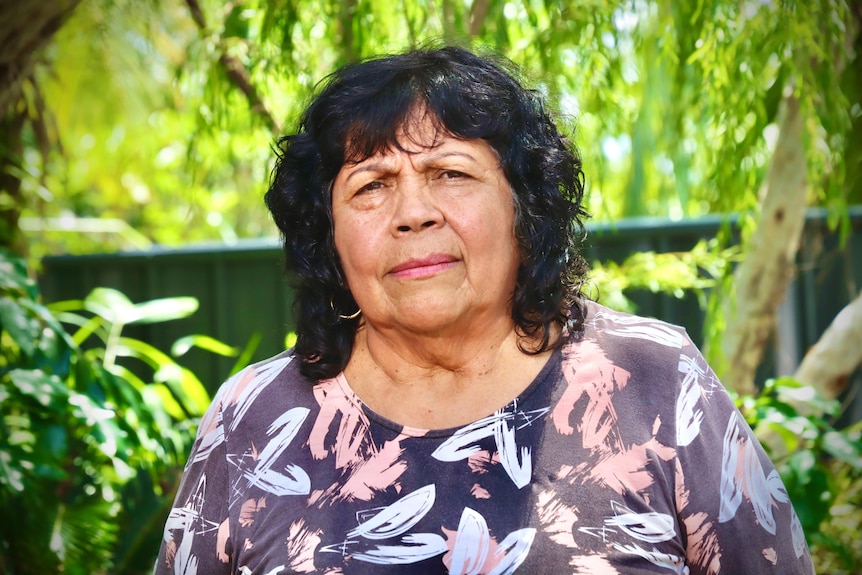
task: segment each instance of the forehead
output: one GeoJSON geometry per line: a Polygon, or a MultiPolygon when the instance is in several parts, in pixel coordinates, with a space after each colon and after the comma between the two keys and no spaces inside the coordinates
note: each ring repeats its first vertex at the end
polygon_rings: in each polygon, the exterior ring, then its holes
{"type": "Polygon", "coordinates": [[[498,153],[489,143],[482,139],[465,139],[450,132],[434,114],[423,111],[414,111],[393,130],[391,137],[385,139],[381,138],[372,140],[362,139],[357,134],[350,138],[345,150],[345,159],[341,167],[341,172],[371,160],[403,153],[411,155],[437,157],[434,151],[439,151],[441,156],[447,156],[452,152],[462,152],[478,161],[489,160],[497,164],[500,159],[498,153]]]}

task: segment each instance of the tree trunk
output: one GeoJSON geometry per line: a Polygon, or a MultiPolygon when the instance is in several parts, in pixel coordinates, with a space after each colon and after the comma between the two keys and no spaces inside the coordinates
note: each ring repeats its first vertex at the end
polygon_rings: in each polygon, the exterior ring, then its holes
{"type": "Polygon", "coordinates": [[[26,251],[18,225],[23,200],[21,192],[21,181],[16,169],[21,166],[22,140],[23,129],[29,117],[28,108],[21,104],[22,86],[31,76],[39,54],[70,16],[81,0],[0,0],[0,131],[0,225],[0,246],[22,254],[26,251]]]}
{"type": "Polygon", "coordinates": [[[18,101],[22,84],[32,73],[35,58],[67,20],[81,0],[0,0],[0,118],[6,117],[8,110],[18,101]]]}
{"type": "Polygon", "coordinates": [[[746,255],[735,274],[735,310],[729,314],[729,322],[724,341],[724,349],[727,365],[723,378],[725,385],[741,394],[755,394],[754,375],[762,357],[764,347],[775,325],[777,309],[795,272],[795,258],[804,224],[808,193],[805,150],[803,144],[803,118],[798,99],[788,94],[783,100],[779,118],[779,133],[767,179],[760,224],[749,244],[746,255]]]}
{"type": "MultiPolygon", "coordinates": [[[[798,100],[791,94],[784,96],[779,118],[779,134],[767,178],[760,224],[746,251],[746,256],[736,271],[734,281],[736,292],[733,298],[735,309],[730,310],[723,348],[726,368],[723,372],[723,380],[726,386],[741,394],[756,394],[754,378],[766,344],[776,325],[777,310],[795,273],[795,257],[803,228],[808,194],[806,172],[807,162],[802,138],[804,122],[798,100]]],[[[834,58],[835,73],[844,73],[846,54],[857,61],[852,49],[859,30],[862,11],[858,3],[850,7],[843,51],[834,58]]],[[[834,378],[824,382],[809,381],[823,391],[838,381],[834,378]]],[[[815,372],[806,369],[805,377],[812,377],[815,372]]],[[[837,340],[831,339],[829,345],[837,344],[837,340]]]]}
{"type": "Polygon", "coordinates": [[[846,385],[849,378],[856,368],[862,365],[862,291],[854,300],[842,309],[815,345],[809,349],[793,377],[800,382],[814,387],[820,395],[830,399],[837,398],[846,385]]]}

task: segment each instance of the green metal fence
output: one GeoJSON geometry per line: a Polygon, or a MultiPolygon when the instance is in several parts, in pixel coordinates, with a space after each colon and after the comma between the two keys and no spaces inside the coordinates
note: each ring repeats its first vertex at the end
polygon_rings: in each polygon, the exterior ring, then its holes
{"type": "MultiPolygon", "coordinates": [[[[196,333],[205,334],[242,348],[254,336],[261,340],[253,359],[261,359],[282,351],[285,334],[293,327],[291,290],[283,273],[280,248],[274,241],[246,241],[233,245],[197,245],[185,248],[79,256],[54,256],[45,258],[39,285],[47,302],[85,297],[94,287],[116,287],[135,302],[170,296],[195,296],[200,302],[200,310],[190,318],[172,322],[130,327],[130,334],[166,350],[180,336],[196,333]]],[[[862,205],[850,211],[852,233],[843,249],[836,234],[829,231],[823,211],[812,211],[808,216],[799,256],[799,275],[786,296],[773,350],[764,361],[763,374],[789,370],[827,327],[831,320],[862,286],[862,205]]],[[[613,224],[590,224],[585,254],[589,260],[620,261],[635,251],[655,250],[659,252],[688,250],[701,239],[713,237],[725,223],[718,216],[677,222],[650,218],[621,220],[613,224]]],[[[696,342],[702,342],[703,315],[694,296],[679,300],[669,296],[645,292],[632,294],[640,314],[657,317],[686,327],[696,342]]],[[[212,392],[224,379],[234,361],[194,349],[181,362],[197,373],[212,392]]]]}

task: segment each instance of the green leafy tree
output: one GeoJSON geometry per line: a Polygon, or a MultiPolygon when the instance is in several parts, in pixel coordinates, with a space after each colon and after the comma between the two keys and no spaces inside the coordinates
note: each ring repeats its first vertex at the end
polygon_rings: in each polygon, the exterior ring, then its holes
{"type": "MultiPolygon", "coordinates": [[[[621,3],[601,1],[487,0],[395,3],[378,0],[237,0],[229,3],[210,0],[94,0],[38,1],[0,4],[0,40],[7,49],[0,60],[0,76],[15,79],[0,84],[0,117],[4,123],[0,163],[0,243],[24,251],[18,229],[26,229],[33,257],[58,249],[77,253],[100,249],[268,235],[273,232],[260,200],[267,177],[272,139],[293,123],[321,75],[340,64],[370,55],[441,40],[502,52],[521,66],[527,81],[548,96],[581,149],[588,178],[589,210],[601,221],[642,214],[675,218],[738,212],[742,242],[734,249],[696,247],[689,254],[639,255],[620,266],[603,262],[596,266],[595,281],[615,286],[620,307],[626,305],[625,288],[672,289],[660,279],[675,276],[679,286],[709,291],[708,354],[727,385],[745,396],[755,395],[754,373],[775,323],[777,308],[795,271],[794,263],[806,207],[825,206],[835,229],[847,232],[847,204],[862,202],[862,78],[859,65],[861,8],[857,1],[771,2],[634,0],[621,3]]],[[[851,302],[801,364],[795,378],[834,400],[862,360],[858,343],[862,296],[849,292],[851,302]]]]}
{"type": "MultiPolygon", "coordinates": [[[[198,308],[193,298],[171,298],[134,304],[117,291],[97,288],[83,301],[63,302],[50,309],[40,302],[37,285],[29,276],[23,260],[0,249],[0,507],[0,571],[11,575],[58,573],[88,574],[133,571],[151,567],[153,552],[198,422],[211,399],[199,380],[172,357],[145,343],[122,334],[126,325],[167,321],[187,316],[198,308]]],[[[198,345],[216,353],[235,355],[237,351],[199,335],[182,340],[181,346],[198,345]]]]}

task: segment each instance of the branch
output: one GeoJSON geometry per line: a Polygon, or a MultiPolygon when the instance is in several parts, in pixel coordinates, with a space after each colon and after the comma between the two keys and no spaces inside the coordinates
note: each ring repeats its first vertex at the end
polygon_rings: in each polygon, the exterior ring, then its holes
{"type": "Polygon", "coordinates": [[[490,7],[490,0],[475,0],[471,8],[469,17],[470,35],[473,37],[478,36],[481,32],[484,26],[484,22],[490,7]]]}
{"type": "Polygon", "coordinates": [[[749,244],[746,255],[735,273],[736,307],[725,335],[724,352],[729,364],[724,380],[727,386],[741,394],[755,394],[754,375],[762,357],[763,350],[775,325],[777,311],[795,271],[795,257],[804,225],[808,188],[807,184],[805,151],[802,138],[803,119],[798,98],[788,94],[783,100],[779,128],[779,133],[768,176],[760,224],[749,244]]]}
{"type": "MultiPolygon", "coordinates": [[[[224,47],[220,44],[221,53],[219,57],[219,61],[227,76],[234,86],[240,90],[245,96],[252,112],[262,118],[274,132],[280,130],[280,125],[272,115],[252,82],[248,71],[240,60],[226,51],[224,47]]],[[[204,35],[209,35],[205,17],[198,0],[185,0],[193,20],[204,35]]]]}
{"type": "Polygon", "coordinates": [[[846,381],[856,368],[862,365],[862,315],[862,291],[854,300],[843,308],[814,346],[809,349],[794,375],[794,379],[814,387],[819,394],[830,399],[835,399],[846,386],[846,381]]]}

